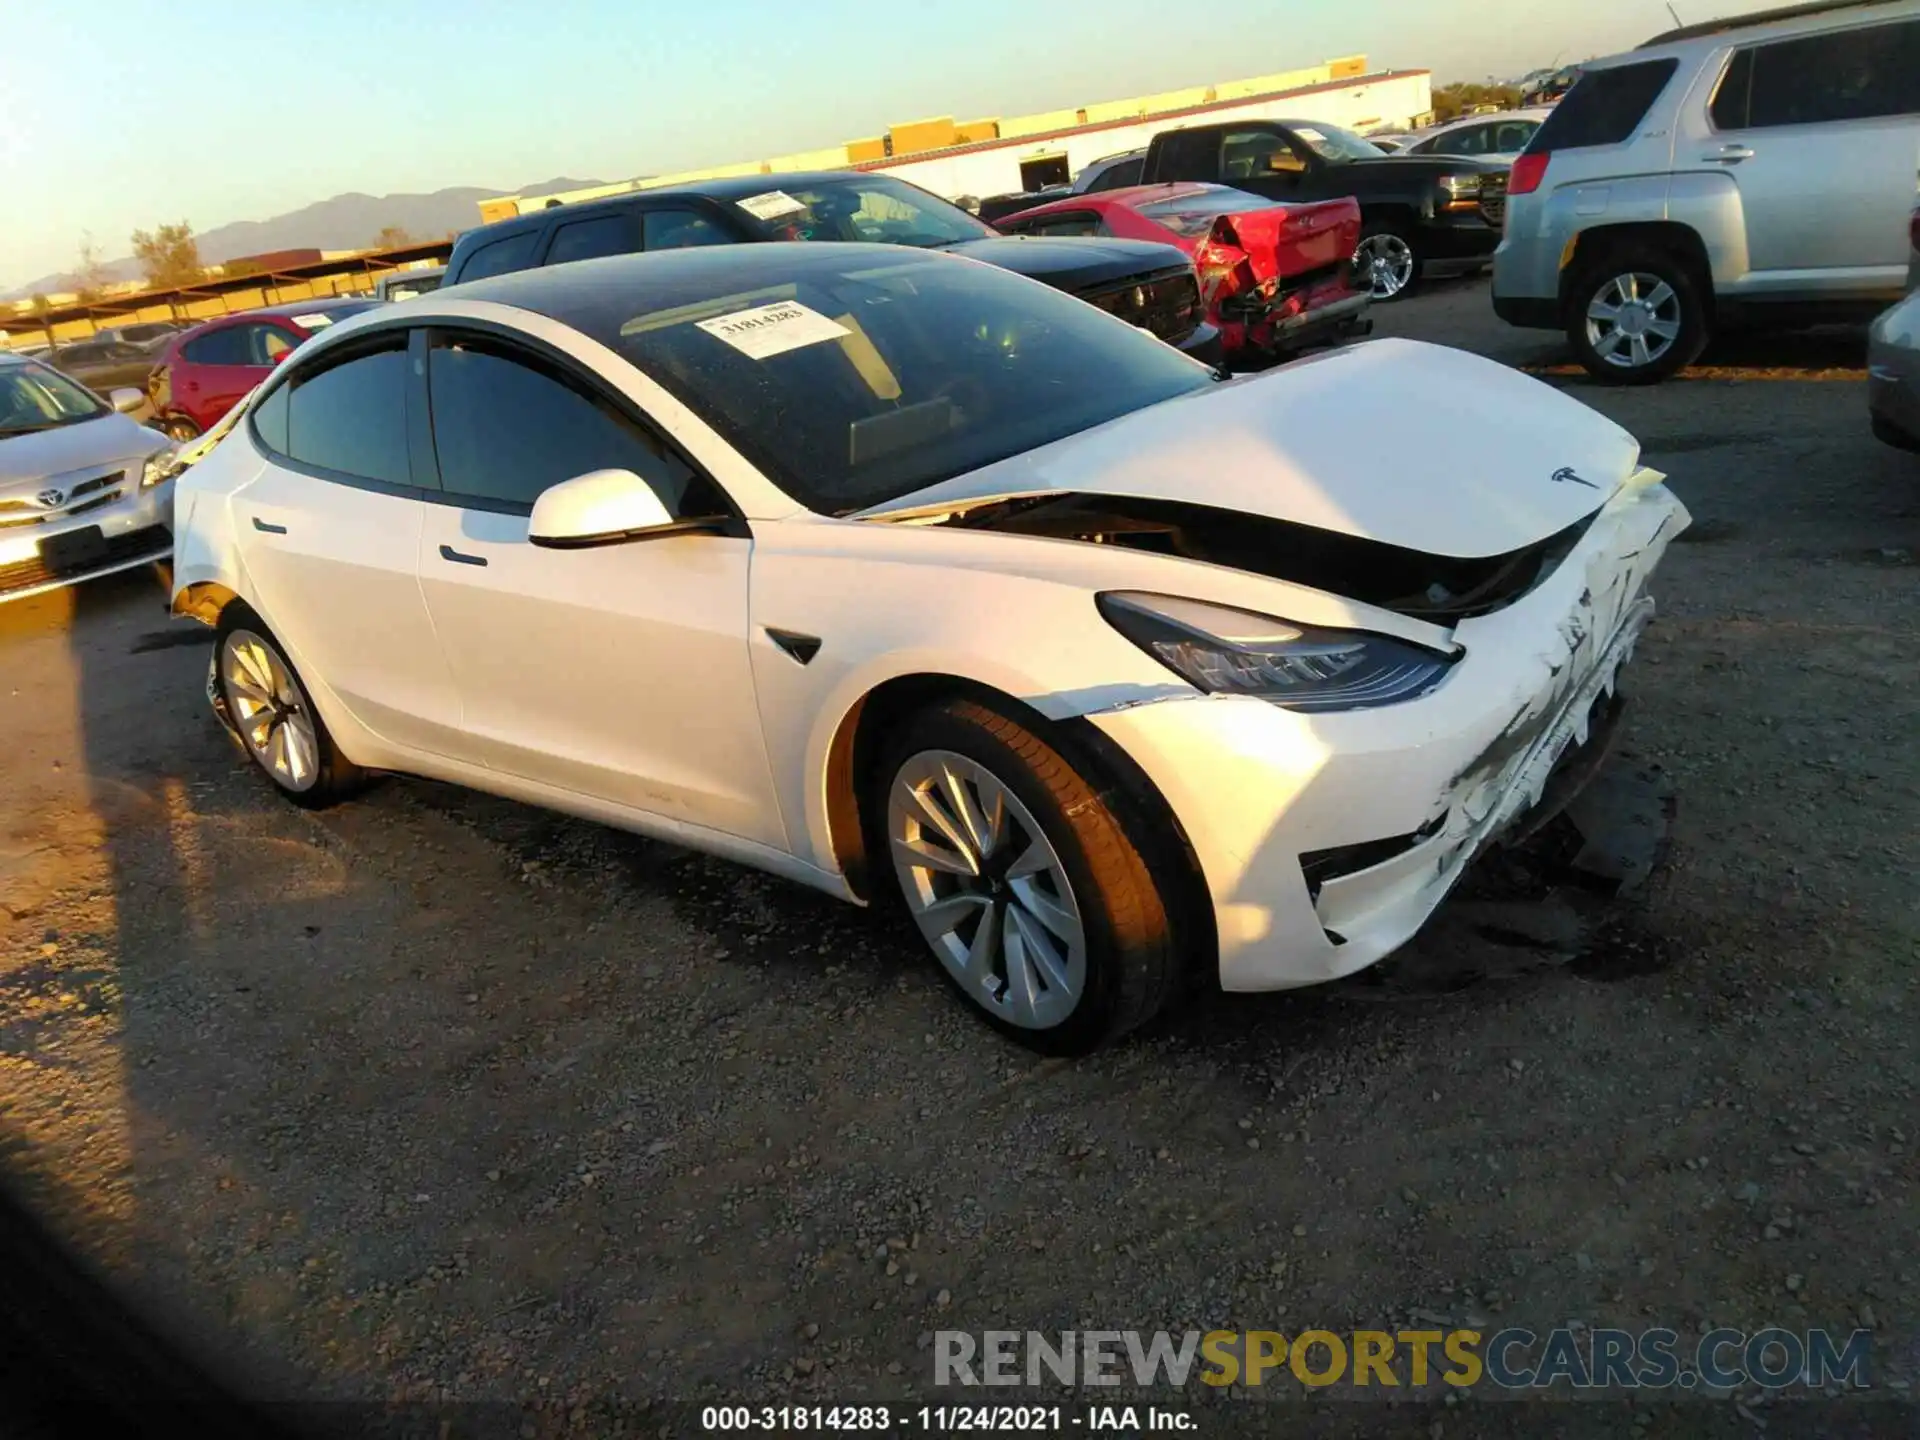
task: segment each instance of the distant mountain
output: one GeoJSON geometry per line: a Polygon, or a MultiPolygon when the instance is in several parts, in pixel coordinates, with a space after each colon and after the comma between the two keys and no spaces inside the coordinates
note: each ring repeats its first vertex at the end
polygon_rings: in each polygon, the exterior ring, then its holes
{"type": "MultiPolygon", "coordinates": [[[[378,197],[356,192],[346,193],[267,220],[233,222],[196,235],[201,260],[209,265],[244,256],[290,249],[342,250],[371,246],[384,228],[394,225],[421,239],[435,239],[479,224],[478,202],[508,194],[535,196],[604,184],[600,180],[558,177],[513,191],[458,186],[423,194],[392,194],[378,197]]],[[[73,289],[77,278],[70,272],[39,277],[1,295],[0,299],[25,298],[37,293],[56,293],[73,289]]],[[[135,279],[140,272],[137,262],[128,256],[102,266],[109,280],[135,279]]]]}

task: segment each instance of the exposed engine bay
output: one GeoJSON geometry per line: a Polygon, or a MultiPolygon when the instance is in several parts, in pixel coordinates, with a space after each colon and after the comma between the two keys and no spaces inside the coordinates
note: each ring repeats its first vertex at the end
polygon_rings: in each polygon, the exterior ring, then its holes
{"type": "Polygon", "coordinates": [[[1525,548],[1501,555],[1473,559],[1439,556],[1281,520],[1182,501],[1072,494],[1016,498],[955,513],[942,524],[1121,546],[1233,568],[1307,586],[1432,623],[1448,624],[1498,611],[1522,598],[1555,571],[1592,522],[1592,515],[1525,548]]]}

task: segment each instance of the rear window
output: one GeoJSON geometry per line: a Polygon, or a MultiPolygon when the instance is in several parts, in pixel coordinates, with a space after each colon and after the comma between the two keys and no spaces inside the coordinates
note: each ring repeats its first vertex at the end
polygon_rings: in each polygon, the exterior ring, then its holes
{"type": "Polygon", "coordinates": [[[1664,58],[1586,71],[1537,131],[1527,149],[1531,153],[1622,143],[1632,135],[1679,68],[1677,58],[1664,58]]]}
{"type": "Polygon", "coordinates": [[[1920,19],[1803,37],[1743,48],[1735,53],[1715,93],[1710,115],[1717,130],[1763,128],[1877,118],[1920,112],[1920,19]]]}
{"type": "Polygon", "coordinates": [[[1225,187],[1180,195],[1139,206],[1139,213],[1178,235],[1186,237],[1206,234],[1218,215],[1275,208],[1275,201],[1225,187]]]}

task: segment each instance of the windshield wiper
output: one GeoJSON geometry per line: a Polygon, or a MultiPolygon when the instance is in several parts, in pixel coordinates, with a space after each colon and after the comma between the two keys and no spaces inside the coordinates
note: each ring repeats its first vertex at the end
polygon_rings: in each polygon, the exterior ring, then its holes
{"type": "Polygon", "coordinates": [[[58,427],[67,422],[55,421],[51,421],[38,424],[18,427],[0,428],[0,438],[35,433],[58,427]]]}

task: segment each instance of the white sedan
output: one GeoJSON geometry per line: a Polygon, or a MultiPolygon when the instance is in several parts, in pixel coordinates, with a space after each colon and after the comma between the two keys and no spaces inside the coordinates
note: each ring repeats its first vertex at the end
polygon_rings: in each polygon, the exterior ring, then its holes
{"type": "Polygon", "coordinates": [[[375,770],[449,780],[714,852],[856,901],[903,900],[947,976],[990,1021],[1039,1049],[1080,1052],[1141,1024],[1195,977],[1240,992],[1307,986],[1368,967],[1414,935],[1475,855],[1565,789],[1612,726],[1616,679],[1652,609],[1645,582],[1687,515],[1621,428],[1537,381],[1462,352],[1385,340],[1231,381],[1096,308],[995,267],[904,247],[765,244],[596,260],[465,284],[345,321],[302,347],[249,403],[243,424],[177,481],[175,609],[218,628],[208,694],[264,775],[297,804],[333,802],[375,770]]]}

